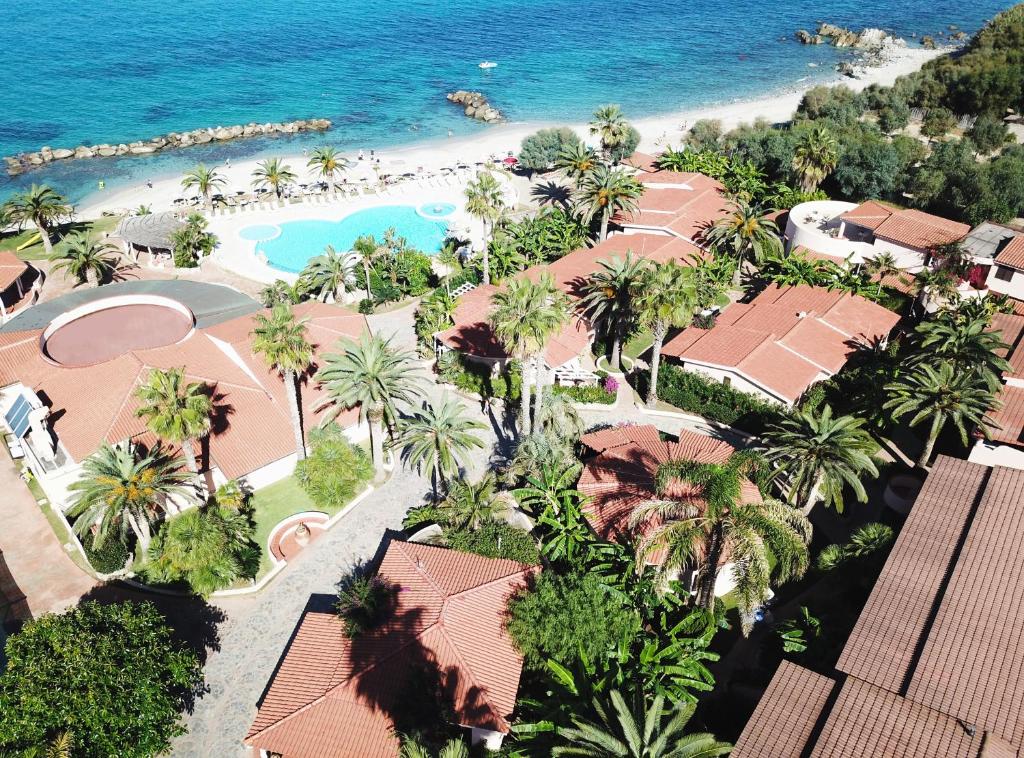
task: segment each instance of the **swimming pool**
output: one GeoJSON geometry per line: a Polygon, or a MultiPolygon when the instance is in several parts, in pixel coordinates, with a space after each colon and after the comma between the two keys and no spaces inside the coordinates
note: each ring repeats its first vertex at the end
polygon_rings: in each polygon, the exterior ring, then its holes
{"type": "Polygon", "coordinates": [[[375,206],[355,212],[336,222],[314,219],[285,222],[278,225],[279,233],[272,238],[267,223],[240,229],[239,234],[243,239],[257,239],[256,251],[265,256],[269,265],[280,270],[293,273],[301,272],[310,258],[320,255],[328,244],[340,251],[350,250],[357,237],[370,234],[379,240],[388,229],[394,228],[398,236],[404,237],[411,247],[432,256],[440,250],[447,233],[447,222],[426,218],[418,213],[414,206],[375,206]]]}

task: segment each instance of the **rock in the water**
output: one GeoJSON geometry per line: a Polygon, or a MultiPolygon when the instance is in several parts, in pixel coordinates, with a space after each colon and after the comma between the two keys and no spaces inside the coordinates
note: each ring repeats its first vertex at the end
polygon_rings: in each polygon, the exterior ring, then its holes
{"type": "Polygon", "coordinates": [[[934,37],[930,35],[924,35],[921,40],[921,46],[925,49],[936,49],[936,43],[934,37]]]}
{"type": "Polygon", "coordinates": [[[822,44],[824,40],[820,34],[812,34],[808,31],[804,29],[801,29],[796,32],[796,37],[801,44],[816,45],[822,44]]]}
{"type": "Polygon", "coordinates": [[[61,160],[68,159],[74,157],[74,151],[67,149],[63,148],[59,148],[52,151],[53,158],[56,160],[61,160]]]}
{"type": "Polygon", "coordinates": [[[856,69],[853,64],[848,61],[843,61],[836,66],[836,70],[842,75],[852,78],[858,78],[858,74],[856,69]]]}
{"type": "Polygon", "coordinates": [[[467,117],[490,123],[501,120],[502,116],[500,112],[490,104],[483,93],[463,90],[459,90],[446,94],[446,97],[452,103],[463,106],[463,112],[467,117]]]}

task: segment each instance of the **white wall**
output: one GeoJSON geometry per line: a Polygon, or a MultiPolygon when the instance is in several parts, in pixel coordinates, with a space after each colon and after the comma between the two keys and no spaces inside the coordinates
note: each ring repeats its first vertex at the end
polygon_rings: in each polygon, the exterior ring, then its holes
{"type": "MultiPolygon", "coordinates": [[[[684,361],[680,366],[685,370],[721,382],[729,378],[731,387],[739,391],[745,392],[756,395],[770,402],[779,403],[789,407],[793,406],[794,402],[773,393],[769,390],[753,382],[736,371],[732,370],[684,361]]],[[[824,374],[819,378],[825,378],[824,374]]]]}
{"type": "Polygon", "coordinates": [[[986,284],[989,289],[993,292],[1018,299],[1024,299],[1024,273],[1007,267],[1001,267],[994,263],[989,273],[986,284]],[[996,275],[1001,268],[1006,271],[1012,271],[1012,277],[1008,282],[997,278],[996,275]]]}
{"type": "Polygon", "coordinates": [[[294,471],[297,460],[297,454],[293,453],[284,458],[280,459],[240,477],[238,481],[248,489],[257,490],[279,481],[291,475],[294,471]]]}
{"type": "Polygon", "coordinates": [[[474,727],[470,727],[471,731],[471,744],[476,745],[483,742],[488,751],[497,751],[501,749],[504,734],[500,732],[474,727]]]}
{"type": "Polygon", "coordinates": [[[992,441],[979,440],[974,445],[969,456],[969,461],[988,466],[1002,466],[1024,470],[1024,450],[1011,446],[992,441]]]}

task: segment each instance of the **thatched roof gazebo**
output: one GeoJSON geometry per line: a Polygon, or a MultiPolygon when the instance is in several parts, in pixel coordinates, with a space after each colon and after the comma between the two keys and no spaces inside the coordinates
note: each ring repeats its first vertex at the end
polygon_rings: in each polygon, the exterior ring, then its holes
{"type": "Polygon", "coordinates": [[[125,240],[130,251],[138,252],[144,250],[149,253],[160,252],[169,253],[173,247],[172,237],[174,233],[186,225],[175,212],[165,212],[160,213],[126,217],[121,223],[116,234],[125,240]]]}

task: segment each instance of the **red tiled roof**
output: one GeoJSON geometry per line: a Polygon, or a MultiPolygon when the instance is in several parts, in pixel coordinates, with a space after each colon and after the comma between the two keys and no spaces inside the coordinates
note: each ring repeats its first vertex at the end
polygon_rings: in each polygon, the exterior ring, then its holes
{"type": "Polygon", "coordinates": [[[1001,389],[998,396],[1001,406],[998,410],[993,411],[989,414],[995,425],[990,433],[992,440],[1019,447],[1024,447],[1024,387],[1013,385],[1004,385],[1001,389]]]}
{"type": "Polygon", "coordinates": [[[867,201],[856,208],[841,215],[842,219],[873,231],[876,237],[901,245],[922,250],[927,250],[946,244],[959,241],[970,232],[970,226],[915,209],[896,209],[885,206],[875,201],[867,201]]]}
{"type": "Polygon", "coordinates": [[[995,256],[995,263],[1019,270],[1024,272],[1024,235],[1017,235],[1011,239],[1009,243],[995,256]]]}
{"type": "Polygon", "coordinates": [[[873,230],[893,215],[896,209],[875,201],[869,200],[859,205],[855,208],[842,214],[840,219],[854,223],[859,226],[873,230]]]}
{"type": "MultiPolygon", "coordinates": [[[[589,523],[602,539],[611,540],[630,531],[629,520],[637,506],[655,498],[655,479],[659,465],[671,460],[690,460],[702,463],[725,463],[736,450],[724,441],[685,430],[681,431],[677,442],[662,441],[653,425],[625,425],[584,435],[580,442],[599,454],[585,465],[576,487],[591,499],[583,508],[589,523]]],[[[760,492],[745,478],[742,483],[743,502],[761,502],[760,492]]],[[[638,529],[642,533],[648,533],[658,525],[651,521],[638,529]]],[[[698,497],[690,497],[693,504],[699,507],[704,504],[698,497]]],[[[662,558],[657,554],[649,557],[654,563],[662,558]]]]}
{"type": "Polygon", "coordinates": [[[0,292],[5,290],[19,280],[30,267],[27,263],[18,258],[12,251],[0,251],[0,292]]]}
{"type": "Polygon", "coordinates": [[[250,746],[296,758],[356,758],[397,755],[398,745],[390,712],[402,708],[410,696],[411,676],[425,664],[440,676],[442,689],[447,693],[458,724],[508,733],[523,661],[505,630],[506,601],[540,568],[418,544],[391,541],[383,558],[377,575],[396,590],[394,610],[380,627],[351,640],[344,635],[342,622],[335,613],[306,612],[267,690],[245,742],[250,746]]]}
{"type": "Polygon", "coordinates": [[[645,172],[653,172],[658,171],[656,163],[659,157],[641,152],[637,151],[623,160],[622,163],[645,172]]]}
{"type": "Polygon", "coordinates": [[[724,195],[724,188],[719,182],[701,174],[682,174],[677,172],[659,172],[654,174],[639,176],[647,189],[637,201],[638,213],[615,215],[614,222],[625,227],[648,227],[662,230],[688,240],[696,240],[712,223],[729,214],[729,204],[724,195]],[[672,186],[684,182],[690,189],[672,186]],[[657,178],[662,173],[664,178],[657,178]]]}

